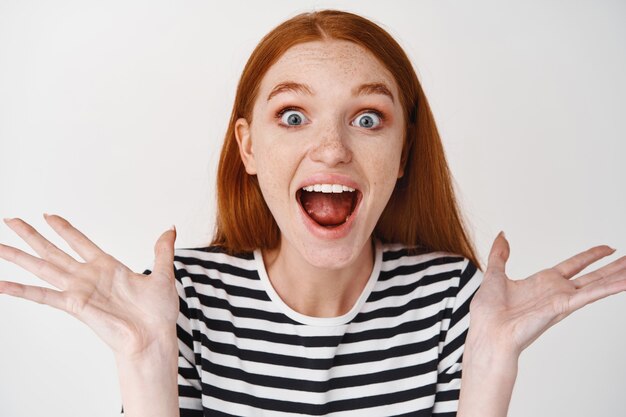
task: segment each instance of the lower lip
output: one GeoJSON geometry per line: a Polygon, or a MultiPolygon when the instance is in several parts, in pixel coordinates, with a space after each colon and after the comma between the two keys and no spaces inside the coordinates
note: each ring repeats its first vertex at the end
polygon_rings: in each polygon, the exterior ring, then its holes
{"type": "Polygon", "coordinates": [[[360,208],[362,197],[362,193],[359,192],[354,210],[349,216],[347,221],[340,225],[335,227],[329,228],[320,225],[310,218],[302,206],[299,201],[295,201],[299,208],[300,217],[302,218],[305,225],[310,232],[315,236],[321,239],[328,240],[334,240],[346,237],[350,232],[353,226],[354,220],[356,217],[360,208]]]}

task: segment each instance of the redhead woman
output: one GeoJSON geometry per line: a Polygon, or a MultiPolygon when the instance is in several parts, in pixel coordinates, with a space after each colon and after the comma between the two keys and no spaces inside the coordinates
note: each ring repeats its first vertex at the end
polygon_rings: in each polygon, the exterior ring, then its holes
{"type": "Polygon", "coordinates": [[[279,25],[263,38],[247,62],[240,80],[218,170],[218,217],[214,241],[207,247],[174,250],[175,229],[166,231],[156,243],[153,270],[138,275],[103,251],[61,216],[47,214],[46,221],[83,259],[82,263],[59,249],[21,219],[6,219],[7,223],[40,257],[1,244],[0,257],[27,269],[59,290],[2,281],[0,292],[62,309],[91,327],[115,353],[126,416],[284,416],[289,415],[384,416],[397,415],[503,417],[507,413],[521,352],[550,327],[588,303],[626,290],[626,256],[578,277],[580,271],[615,251],[607,246],[596,246],[521,280],[511,281],[505,273],[510,248],[503,232],[495,238],[485,268],[479,263],[455,199],[444,152],[430,108],[409,59],[394,39],[373,22],[347,12],[323,11],[299,15],[279,25]]]}

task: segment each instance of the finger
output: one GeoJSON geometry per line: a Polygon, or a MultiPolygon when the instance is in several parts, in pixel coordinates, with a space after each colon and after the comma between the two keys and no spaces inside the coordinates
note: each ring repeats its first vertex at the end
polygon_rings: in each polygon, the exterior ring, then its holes
{"type": "Polygon", "coordinates": [[[169,277],[173,268],[174,256],[174,244],[176,237],[176,231],[174,225],[169,229],[160,236],[155,245],[155,257],[154,272],[166,273],[169,277]]]}
{"type": "Polygon", "coordinates": [[[553,267],[555,269],[564,277],[568,279],[572,277],[594,262],[615,252],[615,250],[606,245],[601,245],[589,249],[576,255],[575,255],[553,267]]]}
{"type": "Polygon", "coordinates": [[[626,290],[626,269],[622,269],[620,270],[577,290],[570,300],[570,307],[572,312],[586,305],[606,297],[626,290]]]}
{"type": "Polygon", "coordinates": [[[64,272],[49,262],[36,257],[24,252],[19,249],[6,245],[0,244],[0,257],[19,266],[58,288],[62,289],[66,289],[67,276],[64,272]]]}
{"type": "Polygon", "coordinates": [[[49,225],[68,243],[68,245],[86,261],[91,261],[103,254],[102,250],[82,233],[71,225],[69,222],[60,216],[56,215],[50,215],[44,214],[44,216],[49,225]]]}
{"type": "Polygon", "coordinates": [[[37,302],[38,303],[48,305],[61,310],[66,311],[66,302],[63,293],[59,291],[42,287],[25,285],[12,282],[0,281],[0,292],[9,295],[37,302]]]}
{"type": "Polygon", "coordinates": [[[504,273],[506,264],[510,253],[510,247],[507,240],[504,236],[504,232],[502,230],[496,237],[493,244],[489,254],[488,261],[487,269],[494,271],[500,272],[504,273]]]}
{"type": "Polygon", "coordinates": [[[16,218],[14,219],[4,219],[4,222],[19,236],[40,256],[44,259],[68,271],[74,269],[78,262],[69,255],[61,250],[42,236],[37,230],[27,223],[20,219],[16,218]]]}
{"type": "Polygon", "coordinates": [[[581,288],[590,284],[591,283],[610,275],[622,269],[626,269],[626,256],[622,256],[622,257],[596,270],[591,272],[572,280],[576,285],[577,288],[581,288]]]}

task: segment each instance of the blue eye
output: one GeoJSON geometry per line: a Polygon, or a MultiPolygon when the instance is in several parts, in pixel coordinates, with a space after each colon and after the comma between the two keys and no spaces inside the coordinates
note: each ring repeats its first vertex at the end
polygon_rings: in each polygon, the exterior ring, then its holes
{"type": "Polygon", "coordinates": [[[296,110],[290,109],[286,109],[280,113],[280,118],[282,123],[288,126],[298,126],[303,124],[306,120],[306,118],[302,112],[296,110]]]}
{"type": "Polygon", "coordinates": [[[376,128],[381,124],[382,120],[381,115],[376,112],[370,111],[358,115],[354,122],[358,127],[362,127],[368,129],[376,128]]]}

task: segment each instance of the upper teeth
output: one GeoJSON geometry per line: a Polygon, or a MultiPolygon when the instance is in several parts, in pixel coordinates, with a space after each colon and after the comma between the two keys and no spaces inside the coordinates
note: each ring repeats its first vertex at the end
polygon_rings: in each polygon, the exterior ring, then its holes
{"type": "Polygon", "coordinates": [[[348,187],[344,185],[338,184],[316,184],[312,185],[306,186],[301,189],[310,192],[335,193],[350,192],[354,192],[355,190],[354,188],[348,187]]]}

